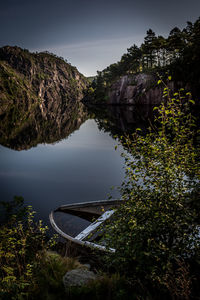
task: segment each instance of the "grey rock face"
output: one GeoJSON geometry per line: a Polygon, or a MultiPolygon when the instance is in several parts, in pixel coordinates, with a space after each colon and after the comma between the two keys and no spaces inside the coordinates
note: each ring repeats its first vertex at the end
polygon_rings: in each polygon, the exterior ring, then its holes
{"type": "Polygon", "coordinates": [[[84,269],[73,269],[75,270],[68,271],[63,277],[63,283],[65,287],[66,288],[74,286],[81,286],[88,283],[90,281],[96,279],[97,276],[94,273],[94,272],[84,269]]]}
{"type": "Polygon", "coordinates": [[[108,95],[109,97],[108,104],[126,104],[130,105],[137,104],[145,104],[150,105],[159,104],[162,99],[162,88],[156,85],[156,80],[153,75],[140,73],[136,75],[127,75],[122,77],[113,84],[110,90],[108,95]]]}

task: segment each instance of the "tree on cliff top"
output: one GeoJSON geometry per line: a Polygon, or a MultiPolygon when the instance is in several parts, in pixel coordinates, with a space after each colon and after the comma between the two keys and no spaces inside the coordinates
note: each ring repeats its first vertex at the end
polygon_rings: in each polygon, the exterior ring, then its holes
{"type": "MultiPolygon", "coordinates": [[[[147,30],[147,34],[142,45],[138,47],[134,45],[127,49],[127,53],[122,55],[121,60],[109,66],[101,72],[101,76],[104,82],[104,86],[109,88],[111,84],[121,76],[128,74],[134,74],[140,72],[150,72],[159,71],[159,73],[163,73],[167,70],[176,79],[186,84],[190,83],[190,88],[196,96],[200,92],[199,88],[200,84],[200,60],[200,18],[193,23],[191,22],[187,22],[187,26],[181,31],[177,26],[171,30],[167,39],[162,36],[156,36],[152,29],[147,30]]],[[[100,88],[96,86],[98,93],[100,88]]]]}

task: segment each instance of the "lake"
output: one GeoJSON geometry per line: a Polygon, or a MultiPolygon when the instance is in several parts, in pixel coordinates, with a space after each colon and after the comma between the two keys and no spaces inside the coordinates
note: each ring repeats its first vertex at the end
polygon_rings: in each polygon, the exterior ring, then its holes
{"type": "MultiPolygon", "coordinates": [[[[122,145],[115,150],[118,141],[114,138],[115,134],[122,132],[129,127],[144,127],[145,115],[142,111],[143,120],[138,118],[138,114],[133,107],[125,108],[112,108],[105,110],[101,109],[92,113],[87,111],[86,107],[80,105],[57,116],[53,115],[49,112],[45,115],[37,108],[30,112],[29,116],[25,119],[7,118],[7,124],[1,121],[1,132],[4,132],[1,138],[0,155],[0,178],[1,200],[8,201],[12,200],[14,195],[21,196],[25,199],[25,203],[32,206],[37,213],[37,217],[43,219],[47,224],[50,211],[61,205],[66,204],[88,201],[93,201],[106,199],[110,193],[115,198],[119,198],[120,195],[117,189],[111,190],[112,186],[120,186],[124,178],[124,161],[120,154],[123,150],[122,145]]],[[[24,115],[20,111],[20,116],[24,115]]]]}
{"type": "MultiPolygon", "coordinates": [[[[110,191],[111,186],[115,186],[120,185],[124,177],[123,166],[123,160],[120,156],[120,149],[115,151],[114,147],[116,142],[109,134],[99,130],[94,120],[87,120],[81,127],[67,138],[55,144],[45,145],[40,144],[36,147],[27,150],[15,151],[2,146],[0,148],[0,168],[1,200],[12,200],[14,195],[20,195],[24,197],[26,203],[32,206],[39,214],[40,218],[46,220],[50,211],[62,204],[105,199],[110,191]]],[[[111,192],[114,197],[120,196],[117,192],[111,192]]]]}

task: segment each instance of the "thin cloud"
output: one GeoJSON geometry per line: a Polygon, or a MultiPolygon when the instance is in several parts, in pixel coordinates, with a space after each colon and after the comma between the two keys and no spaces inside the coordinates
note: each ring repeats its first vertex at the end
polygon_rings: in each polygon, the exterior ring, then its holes
{"type": "Polygon", "coordinates": [[[43,51],[48,49],[48,51],[55,52],[63,50],[68,50],[68,49],[72,50],[79,49],[79,50],[83,49],[87,49],[99,47],[107,48],[108,47],[111,45],[116,44],[121,44],[129,42],[133,44],[133,43],[137,43],[137,41],[139,41],[143,39],[143,37],[139,35],[137,36],[130,36],[125,38],[111,39],[104,39],[91,41],[79,43],[67,44],[56,46],[51,47],[51,46],[46,48],[45,50],[44,48],[38,49],[32,49],[32,51],[43,51]]]}

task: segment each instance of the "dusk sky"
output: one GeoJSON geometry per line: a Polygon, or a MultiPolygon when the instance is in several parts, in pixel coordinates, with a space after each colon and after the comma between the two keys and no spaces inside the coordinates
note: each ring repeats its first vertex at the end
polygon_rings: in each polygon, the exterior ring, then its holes
{"type": "Polygon", "coordinates": [[[16,45],[34,51],[42,51],[47,50],[65,58],[73,65],[77,67],[80,72],[87,76],[95,75],[97,70],[101,70],[110,64],[118,61],[127,48],[134,44],[140,45],[148,29],[152,28],[157,34],[166,36],[173,27],[177,26],[181,28],[186,27],[186,21],[190,21],[194,22],[200,15],[200,1],[196,0],[170,0],[166,1],[158,0],[102,0],[100,1],[92,0],[7,0],[1,2],[0,19],[0,46],[9,45],[16,45]]]}

